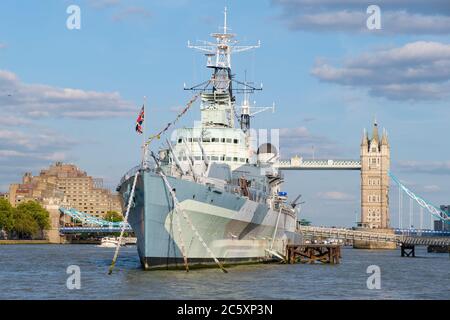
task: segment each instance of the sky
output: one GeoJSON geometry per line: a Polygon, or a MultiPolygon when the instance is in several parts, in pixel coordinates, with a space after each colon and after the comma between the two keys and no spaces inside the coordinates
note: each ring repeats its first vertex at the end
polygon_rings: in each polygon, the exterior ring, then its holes
{"type": "MultiPolygon", "coordinates": [[[[172,0],[160,1],[126,0],[73,0],[21,1],[5,0],[0,2],[0,191],[7,191],[9,183],[20,182],[23,172],[30,171],[35,174],[55,161],[74,163],[93,176],[103,178],[106,186],[113,189],[125,172],[139,162],[142,138],[134,132],[135,119],[146,95],[147,99],[146,135],[151,135],[174,118],[193,94],[183,90],[183,85],[194,85],[210,78],[203,55],[187,47],[187,41],[208,40],[210,32],[217,32],[223,24],[223,9],[228,7],[228,24],[241,44],[255,44],[260,40],[261,48],[233,56],[232,66],[237,78],[263,84],[263,90],[250,98],[261,106],[276,105],[276,113],[262,113],[253,119],[253,128],[280,129],[281,156],[285,159],[297,154],[306,158],[359,159],[359,147],[364,127],[370,130],[374,119],[388,131],[391,148],[391,170],[410,189],[436,205],[450,203],[450,144],[448,140],[450,119],[450,5],[447,0],[372,0],[251,0],[241,1],[172,0]],[[366,11],[369,5],[379,5],[382,29],[368,29],[366,21],[372,15],[366,11]],[[68,9],[72,4],[80,7],[81,29],[67,29],[68,9]]],[[[285,190],[293,197],[301,193],[304,200],[301,216],[318,225],[352,226],[360,216],[359,171],[302,171],[285,173],[285,190]]],[[[398,223],[397,188],[391,185],[391,216],[393,227],[398,223]]],[[[176,126],[189,126],[200,117],[198,103],[176,126]]],[[[418,210],[415,206],[414,219],[418,223],[418,210]]]]}

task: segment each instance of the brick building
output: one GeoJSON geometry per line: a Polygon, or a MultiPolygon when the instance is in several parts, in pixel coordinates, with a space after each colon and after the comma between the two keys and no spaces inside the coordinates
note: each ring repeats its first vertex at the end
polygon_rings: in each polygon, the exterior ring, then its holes
{"type": "Polygon", "coordinates": [[[118,194],[113,194],[110,190],[103,188],[102,180],[88,176],[86,172],[82,171],[75,165],[57,162],[46,169],[42,170],[37,177],[28,172],[23,175],[22,183],[14,184],[10,185],[8,196],[10,202],[12,206],[16,206],[21,203],[31,200],[36,200],[44,205],[49,201],[52,203],[58,202],[62,205],[78,210],[97,217],[101,217],[105,215],[107,211],[113,211],[122,212],[118,194]]]}

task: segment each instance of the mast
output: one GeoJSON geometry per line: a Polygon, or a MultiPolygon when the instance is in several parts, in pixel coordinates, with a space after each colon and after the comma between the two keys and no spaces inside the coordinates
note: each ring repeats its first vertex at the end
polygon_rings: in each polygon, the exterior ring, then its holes
{"type": "Polygon", "coordinates": [[[209,90],[199,89],[205,82],[187,90],[203,90],[202,97],[202,122],[205,127],[234,127],[234,107],[235,99],[232,86],[233,78],[231,71],[231,58],[232,54],[246,51],[260,47],[260,42],[256,45],[244,46],[238,45],[235,39],[235,34],[228,32],[231,30],[228,26],[227,15],[227,9],[225,6],[224,15],[224,23],[221,32],[211,34],[211,37],[215,39],[215,42],[207,41],[200,41],[201,45],[192,45],[188,41],[188,47],[204,52],[207,59],[207,67],[213,70],[209,83],[213,86],[209,90]],[[213,109],[217,112],[207,112],[213,109]]]}

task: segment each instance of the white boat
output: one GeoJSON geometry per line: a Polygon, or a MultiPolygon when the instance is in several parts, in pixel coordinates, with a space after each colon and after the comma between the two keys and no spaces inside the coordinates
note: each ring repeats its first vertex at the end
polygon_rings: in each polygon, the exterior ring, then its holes
{"type": "MultiPolygon", "coordinates": [[[[97,246],[101,247],[114,248],[119,244],[119,239],[115,237],[105,237],[101,239],[101,244],[97,246]]],[[[121,245],[124,245],[124,241],[123,240],[121,245]]]]}

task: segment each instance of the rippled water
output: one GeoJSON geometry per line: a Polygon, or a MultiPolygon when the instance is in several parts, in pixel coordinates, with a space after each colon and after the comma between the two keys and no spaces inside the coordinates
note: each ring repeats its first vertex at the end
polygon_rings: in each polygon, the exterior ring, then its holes
{"type": "Polygon", "coordinates": [[[401,258],[399,250],[391,251],[373,251],[344,249],[342,262],[338,265],[292,265],[267,264],[231,267],[227,275],[216,269],[192,270],[188,273],[181,271],[143,271],[140,266],[135,247],[122,248],[114,274],[108,277],[107,272],[114,249],[96,247],[89,245],[0,245],[0,299],[450,299],[450,259],[448,254],[437,254],[427,253],[425,248],[416,249],[417,258],[401,258]],[[367,290],[366,282],[368,275],[365,271],[369,265],[378,265],[381,269],[381,290],[367,290]],[[81,269],[81,290],[69,290],[66,286],[67,277],[66,268],[70,265],[78,265],[81,269]]]}

